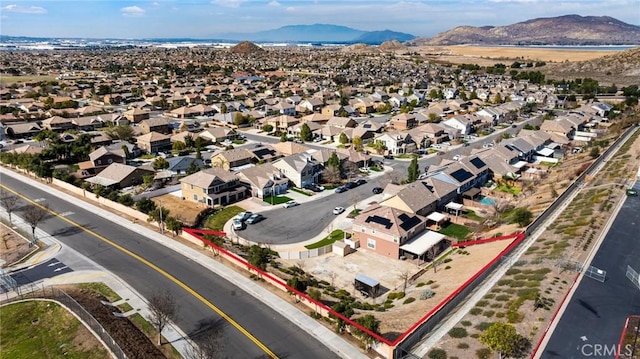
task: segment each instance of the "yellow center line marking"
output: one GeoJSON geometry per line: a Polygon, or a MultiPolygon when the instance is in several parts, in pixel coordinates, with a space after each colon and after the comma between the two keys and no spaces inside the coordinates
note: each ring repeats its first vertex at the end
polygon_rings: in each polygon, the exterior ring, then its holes
{"type": "Polygon", "coordinates": [[[121,251],[151,268],[179,286],[214,311],[254,343],[268,355],[272,358],[277,358],[279,357],[238,323],[215,305],[207,300],[201,295],[176,278],[154,264],[139,255],[95,232],[46,207],[28,198],[3,184],[0,184],[1,187],[9,191],[28,202],[45,210],[56,217],[78,228],[121,251]]]}

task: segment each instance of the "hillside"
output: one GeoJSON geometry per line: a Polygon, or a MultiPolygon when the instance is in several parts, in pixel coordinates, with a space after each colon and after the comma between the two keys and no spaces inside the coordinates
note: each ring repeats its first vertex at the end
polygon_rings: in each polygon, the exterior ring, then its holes
{"type": "Polygon", "coordinates": [[[566,15],[558,17],[534,19],[505,26],[486,26],[482,27],[462,26],[440,33],[429,39],[417,39],[412,42],[418,45],[444,45],[467,44],[492,45],[579,45],[640,44],[640,27],[622,22],[614,18],[606,16],[592,16],[566,15]]]}
{"type": "Polygon", "coordinates": [[[638,79],[640,79],[640,47],[631,49],[594,59],[585,61],[557,63],[540,68],[549,78],[558,79],[566,78],[589,77],[597,80],[603,84],[615,84],[618,86],[626,86],[638,83],[638,79]]]}
{"type": "Polygon", "coordinates": [[[240,54],[245,55],[258,53],[266,51],[264,49],[248,41],[243,41],[234,46],[229,49],[230,52],[236,54],[240,54]]]}

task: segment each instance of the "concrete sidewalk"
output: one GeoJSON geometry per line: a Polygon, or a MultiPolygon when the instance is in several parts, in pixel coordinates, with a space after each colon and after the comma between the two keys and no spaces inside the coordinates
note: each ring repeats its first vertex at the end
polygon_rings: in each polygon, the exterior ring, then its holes
{"type": "MultiPolygon", "coordinates": [[[[368,358],[362,351],[345,340],[287,301],[274,294],[262,286],[256,286],[254,281],[219,262],[194,249],[145,227],[129,221],[123,221],[120,216],[89,203],[82,201],[74,201],[75,205],[83,209],[94,213],[118,225],[140,234],[200,264],[212,272],[228,281],[274,310],[320,342],[339,356],[343,358],[368,358]]],[[[113,283],[120,292],[116,292],[123,298],[130,298],[130,305],[143,314],[147,308],[146,300],[132,288],[117,277],[113,283]]],[[[68,200],[69,196],[55,188],[12,172],[0,166],[0,173],[17,178],[52,195],[64,200],[68,200]]],[[[168,341],[175,345],[177,350],[184,354],[188,345],[184,334],[177,331],[175,325],[171,325],[163,334],[168,341]]],[[[54,241],[54,237],[44,234],[42,238],[47,237],[54,241]]]]}

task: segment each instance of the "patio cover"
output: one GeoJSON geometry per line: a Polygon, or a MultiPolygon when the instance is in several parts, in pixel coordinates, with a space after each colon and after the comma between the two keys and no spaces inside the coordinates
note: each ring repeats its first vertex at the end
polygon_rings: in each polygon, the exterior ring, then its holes
{"type": "Polygon", "coordinates": [[[424,254],[431,248],[445,238],[445,236],[439,233],[431,231],[426,231],[426,233],[414,238],[399,248],[407,252],[412,253],[419,256],[424,254]]]}
{"type": "Polygon", "coordinates": [[[426,218],[437,223],[441,222],[442,221],[447,217],[446,215],[439,212],[431,212],[426,218]]]}
{"type": "Polygon", "coordinates": [[[463,209],[463,205],[458,203],[453,202],[449,202],[445,207],[445,208],[458,211],[463,209]]]}
{"type": "Polygon", "coordinates": [[[464,192],[463,195],[464,196],[468,198],[473,198],[480,194],[481,192],[482,191],[478,188],[474,187],[464,192]]]}
{"type": "Polygon", "coordinates": [[[537,151],[537,153],[545,157],[549,157],[554,154],[554,150],[549,148],[542,148],[541,150],[537,151]]]}
{"type": "Polygon", "coordinates": [[[518,169],[520,169],[526,165],[527,165],[527,162],[525,161],[519,161],[513,165],[512,166],[518,169]]]}

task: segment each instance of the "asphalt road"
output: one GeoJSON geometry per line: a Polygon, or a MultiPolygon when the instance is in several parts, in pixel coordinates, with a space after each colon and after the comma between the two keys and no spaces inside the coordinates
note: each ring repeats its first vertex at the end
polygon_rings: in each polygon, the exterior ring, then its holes
{"type": "MultiPolygon", "coordinates": [[[[59,213],[70,213],[67,218],[128,249],[156,265],[204,297],[231,317],[279,357],[300,358],[331,358],[336,356],[324,346],[264,304],[225,280],[187,258],[136,233],[121,227],[93,213],[89,213],[70,203],[57,198],[10,177],[2,175],[0,183],[32,199],[46,199],[40,202],[48,204],[51,209],[59,213]]],[[[173,294],[180,305],[177,325],[187,334],[194,333],[214,323],[224,322],[223,342],[227,358],[255,358],[266,357],[265,353],[247,337],[227,323],[211,309],[175,283],[141,262],[88,233],[54,216],[50,216],[38,227],[120,277],[147,298],[159,290],[167,290],[173,294]]]]}
{"type": "MultiPolygon", "coordinates": [[[[332,213],[333,208],[339,206],[343,207],[348,211],[352,210],[354,202],[359,201],[358,208],[362,209],[367,205],[362,201],[372,195],[371,189],[376,186],[384,188],[390,178],[383,176],[371,180],[366,184],[343,193],[335,193],[317,200],[301,204],[300,206],[286,209],[281,208],[264,212],[266,219],[256,224],[250,225],[237,234],[245,239],[256,243],[279,244],[287,244],[296,243],[310,239],[321,233],[336,218],[332,213]]],[[[526,124],[539,125],[542,116],[535,116],[517,123],[515,127],[508,127],[473,141],[466,148],[461,145],[452,147],[441,155],[435,155],[425,156],[419,159],[419,167],[421,172],[425,171],[426,167],[437,164],[444,158],[451,159],[458,154],[469,155],[473,149],[482,148],[483,144],[492,142],[506,133],[514,135],[526,124]]],[[[405,178],[410,160],[385,160],[384,164],[393,168],[400,178],[405,178]]],[[[274,143],[279,142],[279,138],[252,134],[246,134],[247,138],[254,141],[266,143],[274,143]]],[[[304,144],[313,148],[321,148],[323,147],[313,144],[304,144]]]]}
{"type": "Polygon", "coordinates": [[[374,195],[371,190],[376,186],[385,187],[381,184],[386,180],[384,176],[373,179],[362,185],[342,193],[335,193],[310,202],[302,203],[297,207],[285,208],[281,205],[276,209],[263,212],[265,220],[248,226],[237,234],[247,240],[258,243],[277,244],[284,244],[297,243],[312,238],[322,232],[336,217],[332,212],[335,207],[343,207],[348,211],[353,210],[353,206],[357,201],[359,210],[365,208],[368,204],[364,200],[374,195]]]}
{"type": "Polygon", "coordinates": [[[70,267],[56,258],[53,258],[48,261],[35,266],[24,269],[20,271],[10,273],[10,276],[16,281],[19,286],[39,281],[46,278],[51,278],[55,276],[73,271],[70,267]]]}
{"type": "MultiPolygon", "coordinates": [[[[627,265],[631,265],[636,271],[640,271],[640,244],[639,240],[640,224],[640,197],[627,197],[626,201],[611,227],[593,260],[591,265],[607,272],[604,284],[588,277],[583,278],[568,305],[540,358],[561,358],[565,359],[582,358],[615,358],[614,351],[618,343],[627,316],[640,314],[640,289],[632,284],[625,276],[627,265]]],[[[640,191],[640,182],[634,186],[640,191]]],[[[640,354],[640,348],[637,348],[636,355],[640,354]]]]}

